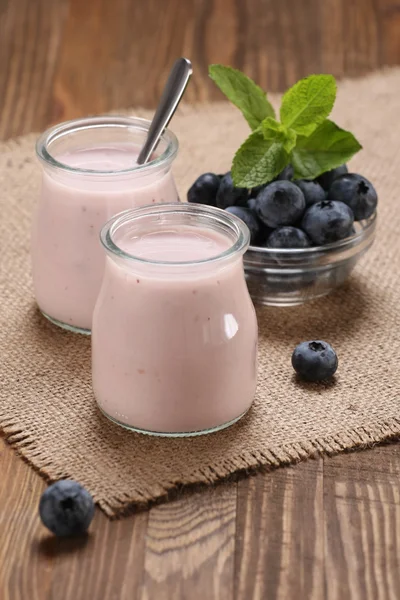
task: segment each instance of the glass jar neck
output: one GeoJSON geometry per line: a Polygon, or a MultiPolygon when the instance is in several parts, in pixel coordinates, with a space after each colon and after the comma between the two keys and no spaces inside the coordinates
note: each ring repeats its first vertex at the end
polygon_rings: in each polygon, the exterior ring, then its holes
{"type": "Polygon", "coordinates": [[[75,120],[63,123],[49,129],[40,136],[36,145],[37,155],[46,171],[56,172],[62,176],[79,177],[101,180],[136,178],[153,176],[168,171],[178,151],[178,139],[169,129],[164,132],[151,160],[144,165],[138,165],[136,159],[148,133],[151,121],[132,117],[102,116],[75,120]]]}
{"type": "Polygon", "coordinates": [[[100,235],[102,244],[110,258],[119,263],[123,263],[126,268],[134,270],[168,271],[177,273],[204,269],[224,267],[228,262],[239,259],[248,248],[250,235],[247,227],[238,217],[219,209],[198,204],[178,203],[148,206],[123,212],[113,217],[103,228],[100,235]],[[215,253],[210,255],[209,249],[205,255],[187,260],[182,252],[182,260],[171,260],[166,257],[161,260],[150,258],[145,254],[135,254],[135,244],[130,251],[121,240],[125,239],[136,240],[154,234],[163,234],[172,235],[177,236],[181,234],[201,234],[205,236],[216,236],[224,242],[215,253]]]}

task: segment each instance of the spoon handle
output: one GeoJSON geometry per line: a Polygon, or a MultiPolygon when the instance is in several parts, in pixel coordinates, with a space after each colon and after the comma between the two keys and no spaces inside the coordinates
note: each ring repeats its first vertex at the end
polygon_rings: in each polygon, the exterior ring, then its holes
{"type": "Polygon", "coordinates": [[[161,99],[149,129],[147,138],[137,160],[138,165],[145,164],[149,159],[152,153],[156,147],[161,136],[171,119],[178,105],[193,71],[191,63],[187,58],[179,58],[174,64],[171,71],[163,92],[161,99]]]}

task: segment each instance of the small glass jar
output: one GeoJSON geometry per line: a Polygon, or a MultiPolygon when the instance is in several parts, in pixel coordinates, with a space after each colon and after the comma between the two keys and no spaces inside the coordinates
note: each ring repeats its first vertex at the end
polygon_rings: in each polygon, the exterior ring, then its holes
{"type": "Polygon", "coordinates": [[[249,245],[249,230],[241,220],[222,210],[202,205],[182,203],[130,210],[114,217],[101,231],[101,240],[107,255],[104,279],[93,316],[92,345],[92,373],[94,394],[100,408],[107,417],[126,428],[144,433],[167,436],[186,436],[212,432],[231,425],[245,414],[253,401],[256,385],[258,329],[255,311],[246,286],[243,265],[243,255],[249,245]]]}
{"type": "Polygon", "coordinates": [[[93,310],[103,277],[104,255],[98,240],[101,227],[114,215],[124,210],[153,203],[174,202],[179,200],[174,180],[171,173],[171,165],[177,153],[178,142],[173,132],[165,131],[151,161],[144,165],[136,165],[136,159],[147,135],[150,122],[139,118],[104,116],[76,120],[60,124],[48,130],[39,138],[36,148],[43,170],[41,192],[33,224],[32,249],[33,282],[36,299],[42,313],[52,322],[67,329],[83,333],[90,333],[93,310]]]}

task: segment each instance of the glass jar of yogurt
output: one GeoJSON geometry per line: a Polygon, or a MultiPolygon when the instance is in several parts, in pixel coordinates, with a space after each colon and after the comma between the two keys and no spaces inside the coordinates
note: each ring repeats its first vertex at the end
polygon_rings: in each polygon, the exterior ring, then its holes
{"type": "Polygon", "coordinates": [[[92,345],[92,370],[94,394],[101,410],[113,421],[135,431],[166,436],[186,436],[209,432],[224,428],[240,419],[252,404],[256,387],[257,353],[257,323],[255,311],[246,286],[242,257],[249,244],[249,230],[243,222],[227,212],[207,206],[183,203],[145,207],[117,215],[102,229],[101,240],[107,256],[104,278],[93,316],[92,345]]]}
{"type": "Polygon", "coordinates": [[[34,220],[32,240],[32,257],[34,292],[40,309],[49,320],[64,328],[90,334],[93,310],[103,276],[105,257],[98,239],[101,227],[114,215],[126,209],[151,204],[179,201],[170,166],[177,154],[178,143],[174,134],[168,130],[164,133],[151,161],[142,166],[136,165],[136,159],[147,135],[150,122],[139,118],[106,116],[81,119],[64,123],[49,129],[39,138],[36,148],[43,169],[41,192],[34,220]]]}

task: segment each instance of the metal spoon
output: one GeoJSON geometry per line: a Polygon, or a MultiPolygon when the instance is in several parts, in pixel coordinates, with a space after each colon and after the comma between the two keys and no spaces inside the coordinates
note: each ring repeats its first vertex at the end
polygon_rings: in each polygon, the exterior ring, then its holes
{"type": "Polygon", "coordinates": [[[182,97],[193,71],[191,63],[187,58],[180,58],[174,63],[156,111],[150,126],[146,140],[136,162],[140,165],[146,163],[149,159],[157,145],[162,134],[173,116],[182,97]]]}

